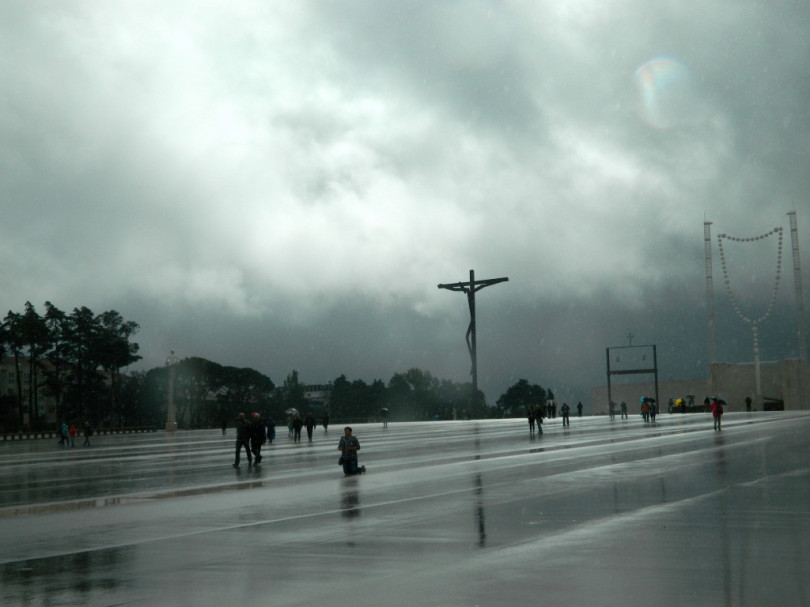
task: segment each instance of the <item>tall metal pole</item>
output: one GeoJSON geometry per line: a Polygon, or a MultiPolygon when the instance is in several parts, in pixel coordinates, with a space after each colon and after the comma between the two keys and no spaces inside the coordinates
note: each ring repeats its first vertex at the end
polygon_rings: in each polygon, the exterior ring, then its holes
{"type": "Polygon", "coordinates": [[[175,351],[171,350],[169,357],[165,360],[169,375],[168,384],[167,420],[165,428],[167,432],[172,432],[177,431],[176,412],[174,397],[175,368],[180,359],[175,355],[175,351]]]}
{"type": "Polygon", "coordinates": [[[794,270],[794,279],[797,313],[799,349],[799,360],[807,360],[807,355],[805,333],[805,318],[802,287],[798,235],[796,215],[795,210],[788,213],[790,221],[792,247],[794,270]]]}
{"type": "Polygon", "coordinates": [[[711,228],[712,222],[708,221],[704,221],[704,241],[705,261],[706,283],[706,292],[708,316],[708,362],[711,364],[716,362],[715,325],[714,302],[712,267],[711,242],[711,228]]]}
{"type": "MultiPolygon", "coordinates": [[[[659,396],[658,368],[657,363],[657,349],[656,345],[652,345],[653,353],[653,364],[654,370],[655,392],[656,406],[658,411],[661,412],[661,402],[659,396]]],[[[686,406],[684,402],[684,407],[686,406]]]]}
{"type": "Polygon", "coordinates": [[[475,292],[488,286],[502,282],[509,281],[508,277],[503,277],[494,279],[490,279],[475,281],[474,270],[471,269],[469,275],[469,282],[461,282],[450,284],[439,284],[437,288],[464,292],[467,296],[471,320],[465,337],[471,359],[472,391],[473,405],[477,399],[478,393],[477,358],[476,323],[475,306],[475,292]]]}

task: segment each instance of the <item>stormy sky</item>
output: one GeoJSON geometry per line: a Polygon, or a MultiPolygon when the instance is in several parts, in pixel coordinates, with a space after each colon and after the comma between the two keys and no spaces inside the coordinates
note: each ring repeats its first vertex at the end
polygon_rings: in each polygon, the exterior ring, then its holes
{"type": "Polygon", "coordinates": [[[554,390],[559,400],[588,402],[590,388],[605,382],[605,347],[656,343],[661,380],[705,377],[708,351],[703,221],[711,221],[718,360],[751,361],[751,328],[736,316],[724,285],[717,235],[768,238],[723,241],[731,290],[742,313],[754,319],[769,310],[779,258],[777,226],[782,228],[781,278],[772,311],[759,327],[764,361],[797,356],[795,289],[788,216],[795,209],[805,266],[808,259],[810,152],[810,4],[794,1],[423,1],[72,1],[5,1],[0,4],[0,288],[0,308],[19,312],[29,300],[43,313],[45,300],[62,309],[116,310],[140,324],[141,370],[163,364],[170,351],[261,370],[279,384],[293,368],[306,383],[325,383],[342,374],[369,382],[417,367],[453,381],[469,381],[470,362],[464,338],[470,316],[464,294],[437,289],[437,284],[508,276],[509,280],[477,293],[479,383],[491,403],[520,377],[554,390]]]}

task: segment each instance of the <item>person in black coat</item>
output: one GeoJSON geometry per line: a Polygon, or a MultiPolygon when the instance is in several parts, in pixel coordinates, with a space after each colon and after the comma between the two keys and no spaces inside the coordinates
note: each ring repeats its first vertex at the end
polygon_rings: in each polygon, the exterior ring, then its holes
{"type": "Polygon", "coordinates": [[[295,414],[295,415],[292,421],[293,433],[293,439],[295,443],[301,440],[301,430],[304,424],[299,414],[295,414]]]}
{"type": "Polygon", "coordinates": [[[304,423],[306,427],[309,442],[312,442],[313,432],[315,427],[317,423],[312,412],[309,412],[306,418],[304,423]]]}
{"type": "Polygon", "coordinates": [[[250,441],[251,451],[255,457],[255,464],[259,464],[262,459],[261,452],[261,448],[266,439],[266,430],[264,424],[261,419],[261,416],[257,413],[253,413],[250,425],[250,441]]]}
{"type": "Polygon", "coordinates": [[[250,449],[250,439],[251,433],[250,424],[246,419],[244,413],[239,413],[236,419],[236,444],[235,459],[233,467],[239,467],[242,447],[244,447],[247,457],[249,466],[252,465],[252,457],[250,449]]]}

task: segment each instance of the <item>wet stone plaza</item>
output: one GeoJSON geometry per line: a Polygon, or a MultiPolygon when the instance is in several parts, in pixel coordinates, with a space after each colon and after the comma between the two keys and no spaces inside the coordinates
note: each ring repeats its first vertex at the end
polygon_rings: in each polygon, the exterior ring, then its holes
{"type": "Polygon", "coordinates": [[[0,606],[126,605],[421,606],[586,605],[627,606],[810,606],[810,412],[727,413],[722,431],[714,431],[709,414],[660,415],[656,424],[645,424],[637,414],[627,420],[574,416],[568,429],[557,419],[545,422],[543,435],[531,437],[525,419],[354,425],[367,475],[346,478],[338,464],[340,427],[317,428],[312,442],[293,443],[284,430],[265,451],[261,466],[233,468],[234,430],[94,436],[90,447],[58,448],[55,439],[0,442],[0,606]]]}

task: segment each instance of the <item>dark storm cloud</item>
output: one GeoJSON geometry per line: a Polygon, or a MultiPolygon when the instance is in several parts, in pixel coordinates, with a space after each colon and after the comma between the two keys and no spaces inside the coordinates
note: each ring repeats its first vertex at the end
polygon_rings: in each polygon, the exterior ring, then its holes
{"type": "MultiPolygon", "coordinates": [[[[787,224],[786,211],[797,209],[800,235],[808,229],[808,23],[810,11],[799,3],[495,2],[232,3],[5,3],[0,10],[0,73],[5,84],[0,101],[0,157],[4,219],[0,224],[2,303],[18,311],[26,301],[116,310],[139,323],[144,366],[161,364],[169,350],[260,369],[279,381],[294,367],[308,382],[323,383],[342,373],[370,381],[416,366],[461,382],[468,379],[469,361],[464,340],[469,315],[463,295],[437,290],[436,284],[465,280],[471,267],[481,279],[508,275],[511,281],[481,291],[479,299],[479,381],[491,401],[521,376],[584,400],[591,385],[604,382],[604,347],[625,344],[628,332],[660,347],[662,372],[677,378],[703,375],[707,355],[703,220],[712,221],[719,353],[724,359],[750,359],[750,328],[734,316],[722,287],[715,239],[720,232],[749,237],[787,224]]],[[[795,338],[789,233],[785,232],[781,289],[762,334],[764,358],[793,356],[795,338]]],[[[735,254],[733,285],[753,311],[768,306],[777,251],[771,243],[735,254]]]]}

